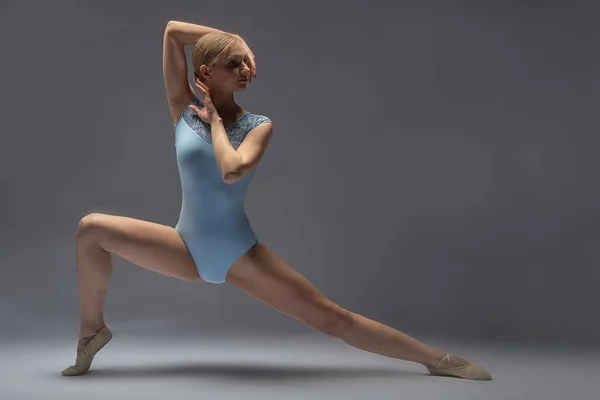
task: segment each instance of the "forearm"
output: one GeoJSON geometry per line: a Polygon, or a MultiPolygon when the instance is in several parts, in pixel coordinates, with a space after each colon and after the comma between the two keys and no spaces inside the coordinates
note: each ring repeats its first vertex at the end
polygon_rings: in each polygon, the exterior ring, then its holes
{"type": "Polygon", "coordinates": [[[195,43],[198,38],[212,32],[223,32],[223,31],[210,27],[179,21],[170,21],[167,23],[166,32],[181,45],[191,45],[195,43]]]}
{"type": "Polygon", "coordinates": [[[243,160],[241,156],[232,146],[226,132],[221,117],[211,123],[211,131],[213,146],[217,164],[221,172],[222,178],[224,179],[237,172],[243,160]]]}

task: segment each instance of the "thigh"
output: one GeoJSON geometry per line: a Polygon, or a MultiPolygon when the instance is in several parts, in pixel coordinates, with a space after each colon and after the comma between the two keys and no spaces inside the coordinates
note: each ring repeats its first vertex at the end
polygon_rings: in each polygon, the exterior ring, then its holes
{"type": "Polygon", "coordinates": [[[249,252],[233,264],[227,275],[227,282],[285,314],[310,325],[320,330],[330,330],[345,319],[349,312],[325,297],[323,293],[305,277],[291,267],[282,259],[276,255],[262,243],[258,243],[249,252]]]}
{"type": "Polygon", "coordinates": [[[80,221],[78,233],[81,237],[91,236],[105,251],[115,254],[137,265],[157,273],[176,278],[191,281],[201,281],[193,259],[179,234],[173,227],[123,216],[94,213],[86,216],[80,221]]]}

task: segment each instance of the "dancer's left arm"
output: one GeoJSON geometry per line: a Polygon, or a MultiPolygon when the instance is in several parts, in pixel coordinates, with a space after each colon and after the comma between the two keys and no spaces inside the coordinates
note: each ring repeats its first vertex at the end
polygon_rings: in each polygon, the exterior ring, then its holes
{"type": "Polygon", "coordinates": [[[211,134],[216,161],[221,173],[223,181],[230,184],[236,182],[259,163],[264,153],[272,135],[272,122],[264,122],[250,130],[238,148],[234,149],[230,142],[221,118],[215,108],[210,95],[209,88],[203,83],[197,79],[195,85],[202,95],[202,99],[203,108],[201,109],[194,105],[187,106],[194,111],[203,121],[211,125],[211,134]]]}
{"type": "Polygon", "coordinates": [[[237,150],[233,148],[229,140],[223,125],[222,121],[219,117],[211,126],[213,146],[217,163],[222,173],[223,181],[229,184],[234,183],[240,179],[248,172],[252,170],[260,161],[266,150],[272,134],[273,126],[271,122],[266,122],[259,125],[252,129],[246,136],[240,145],[237,150]]]}

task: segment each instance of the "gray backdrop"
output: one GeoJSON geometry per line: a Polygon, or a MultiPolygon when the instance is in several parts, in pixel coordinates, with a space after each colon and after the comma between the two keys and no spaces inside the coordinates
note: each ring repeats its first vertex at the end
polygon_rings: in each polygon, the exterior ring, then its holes
{"type": "MultiPolygon", "coordinates": [[[[91,211],[119,214],[175,226],[182,198],[174,151],[174,135],[166,104],[161,67],[162,36],[166,22],[172,19],[208,25],[243,35],[257,55],[258,77],[239,98],[242,107],[274,119],[275,133],[247,197],[246,210],[259,238],[340,305],[410,333],[494,339],[578,343],[597,341],[600,329],[597,313],[600,252],[597,245],[600,195],[596,179],[599,93],[598,8],[593,2],[471,1],[210,1],[1,1],[0,6],[1,87],[0,108],[0,228],[1,242],[0,321],[4,338],[50,332],[76,334],[79,309],[75,277],[74,236],[79,219],[91,211]]],[[[108,324],[145,332],[210,331],[300,331],[308,328],[227,285],[191,284],[148,272],[114,256],[114,275],[105,307],[108,324]]]]}

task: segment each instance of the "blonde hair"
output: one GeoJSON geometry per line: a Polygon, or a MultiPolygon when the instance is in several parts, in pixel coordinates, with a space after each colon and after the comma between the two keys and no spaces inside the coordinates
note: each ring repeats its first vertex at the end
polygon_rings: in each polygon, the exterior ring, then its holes
{"type": "Polygon", "coordinates": [[[201,78],[199,72],[201,65],[205,65],[210,67],[220,62],[224,62],[228,54],[228,50],[231,44],[237,40],[236,36],[230,33],[224,32],[212,32],[202,36],[195,42],[193,52],[192,60],[194,71],[194,78],[201,78]]]}

